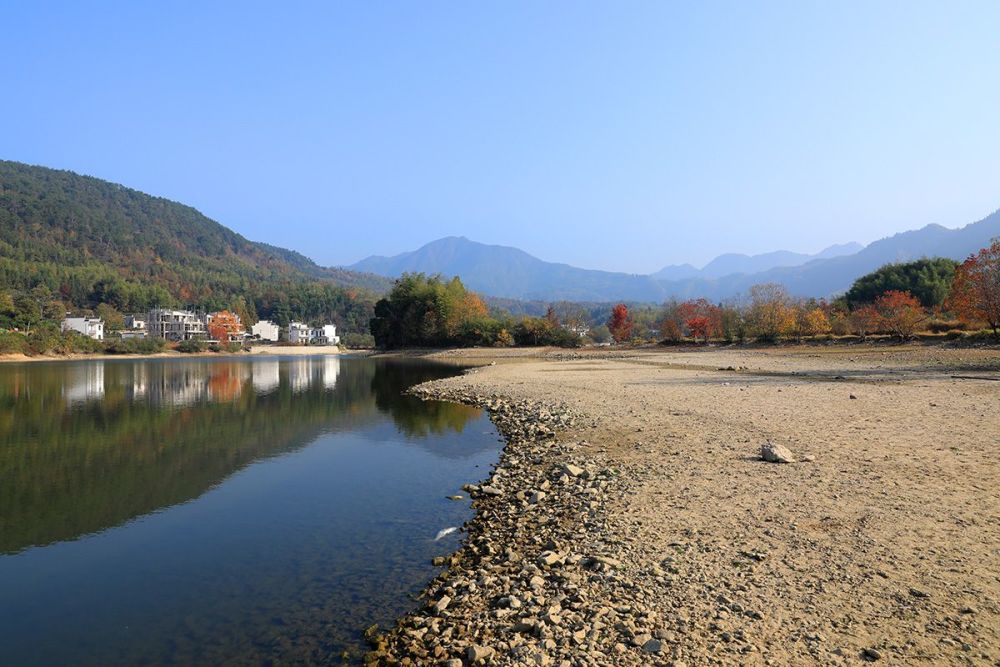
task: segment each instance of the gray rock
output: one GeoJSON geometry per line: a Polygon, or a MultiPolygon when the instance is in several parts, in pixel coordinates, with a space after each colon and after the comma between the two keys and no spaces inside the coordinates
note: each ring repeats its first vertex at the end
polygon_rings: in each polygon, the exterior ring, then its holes
{"type": "Polygon", "coordinates": [[[796,460],[791,451],[785,447],[768,441],[761,446],[761,459],[767,462],[776,463],[794,463],[796,460]]]}
{"type": "Polygon", "coordinates": [[[648,653],[660,653],[662,650],[662,644],[661,640],[651,638],[642,645],[642,650],[648,653]]]}

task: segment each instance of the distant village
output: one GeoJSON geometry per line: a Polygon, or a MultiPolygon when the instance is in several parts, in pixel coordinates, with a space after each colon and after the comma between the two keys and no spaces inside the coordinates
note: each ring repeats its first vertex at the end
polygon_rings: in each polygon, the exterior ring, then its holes
{"type": "MultiPolygon", "coordinates": [[[[258,321],[247,329],[236,314],[229,311],[220,311],[207,313],[175,309],[155,308],[144,314],[127,315],[124,319],[124,326],[121,331],[107,332],[124,340],[152,338],[178,343],[186,341],[196,341],[208,343],[271,343],[286,342],[292,345],[338,345],[340,341],[335,325],[310,326],[301,322],[291,322],[284,328],[269,320],[258,321]]],[[[94,340],[105,340],[105,323],[100,317],[65,317],[61,324],[63,331],[75,331],[94,340]]]]}

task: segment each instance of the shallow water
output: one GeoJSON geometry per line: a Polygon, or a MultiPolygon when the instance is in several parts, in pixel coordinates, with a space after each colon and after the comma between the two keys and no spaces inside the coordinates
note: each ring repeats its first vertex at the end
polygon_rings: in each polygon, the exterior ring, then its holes
{"type": "Polygon", "coordinates": [[[421,401],[400,395],[411,384],[456,373],[453,367],[410,361],[327,357],[250,359],[134,360],[41,363],[0,365],[0,662],[21,665],[339,663],[345,651],[354,663],[364,649],[360,632],[371,623],[387,624],[417,604],[412,599],[435,574],[429,559],[457,548],[461,532],[433,541],[440,529],[460,525],[472,515],[468,503],[443,498],[486,475],[501,446],[496,431],[483,412],[467,406],[421,401]]]}

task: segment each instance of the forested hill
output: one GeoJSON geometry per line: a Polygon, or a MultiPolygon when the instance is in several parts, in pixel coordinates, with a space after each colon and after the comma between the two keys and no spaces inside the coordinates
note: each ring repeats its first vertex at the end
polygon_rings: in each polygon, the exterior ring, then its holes
{"type": "Polygon", "coordinates": [[[73,308],[93,308],[104,302],[124,312],[141,311],[155,305],[192,306],[213,309],[240,307],[252,317],[331,319],[349,331],[366,331],[374,294],[388,290],[391,280],[369,274],[321,267],[298,253],[251,241],[185,205],[149,195],[116,184],[69,172],[0,160],[0,291],[16,292],[43,289],[73,308]]]}

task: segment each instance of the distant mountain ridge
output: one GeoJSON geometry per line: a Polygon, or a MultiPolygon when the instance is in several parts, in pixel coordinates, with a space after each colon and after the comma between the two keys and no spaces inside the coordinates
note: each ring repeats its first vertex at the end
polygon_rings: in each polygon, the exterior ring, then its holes
{"type": "Polygon", "coordinates": [[[729,253],[718,256],[700,269],[688,264],[667,266],[650,276],[658,280],[677,280],[697,277],[706,278],[717,278],[740,273],[754,273],[784,266],[799,266],[815,259],[824,259],[856,253],[865,247],[855,242],[833,245],[815,254],[806,254],[782,250],[756,255],[729,253]]]}
{"type": "Polygon", "coordinates": [[[352,270],[373,273],[394,278],[408,272],[441,273],[447,275],[458,275],[470,288],[488,295],[521,299],[554,299],[592,301],[595,294],[631,293],[643,300],[657,300],[663,296],[663,291],[656,281],[647,276],[582,269],[565,264],[545,262],[517,248],[477,243],[464,237],[447,237],[429,243],[417,250],[392,257],[373,256],[347,267],[352,270]]]}
{"type": "Polygon", "coordinates": [[[592,270],[544,261],[516,248],[478,243],[463,237],[447,237],[427,244],[416,250],[391,257],[371,256],[347,268],[395,278],[408,271],[460,276],[467,286],[488,296],[526,300],[615,301],[619,300],[657,302],[672,298],[706,298],[719,301],[745,293],[751,285],[766,282],[781,282],[793,295],[805,297],[830,297],[847,290],[855,279],[885,264],[938,256],[961,260],[1000,236],[1000,210],[981,220],[956,230],[934,225],[884,238],[864,247],[856,242],[831,246],[814,255],[781,251],[752,256],[736,254],[721,255],[700,269],[688,264],[665,267],[651,276],[592,270]]]}

